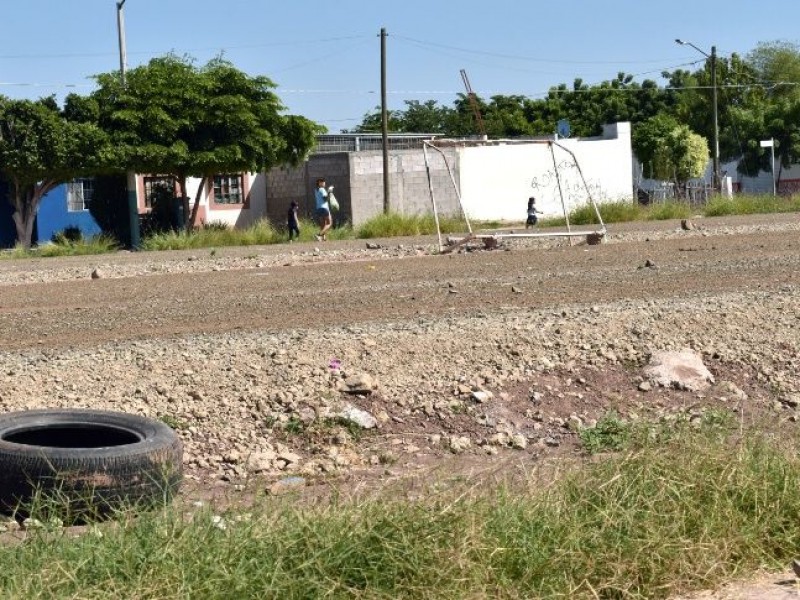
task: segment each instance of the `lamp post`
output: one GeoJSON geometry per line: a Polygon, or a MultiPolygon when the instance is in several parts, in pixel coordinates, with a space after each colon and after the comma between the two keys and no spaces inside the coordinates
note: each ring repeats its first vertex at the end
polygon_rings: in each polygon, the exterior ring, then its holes
{"type": "Polygon", "coordinates": [[[721,189],[720,164],[719,139],[718,110],[717,68],[717,59],[716,46],[712,46],[710,54],[701,49],[692,43],[681,39],[676,39],[675,42],[680,45],[686,45],[691,47],[705,56],[710,59],[712,83],[713,128],[713,169],[712,184],[714,189],[719,192],[721,189]]]}
{"type": "MultiPolygon", "coordinates": [[[[130,246],[134,249],[138,248],[140,244],[140,232],[137,191],[137,181],[135,171],[128,170],[126,176],[127,201],[129,220],[130,246]]],[[[126,86],[126,69],[127,65],[126,56],[126,46],[123,7],[127,0],[119,0],[116,2],[117,12],[117,22],[118,34],[121,83],[123,88],[126,86]]]]}

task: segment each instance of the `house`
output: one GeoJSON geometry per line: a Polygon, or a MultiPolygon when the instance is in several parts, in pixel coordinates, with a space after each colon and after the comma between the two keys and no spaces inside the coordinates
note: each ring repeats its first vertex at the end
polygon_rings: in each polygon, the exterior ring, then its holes
{"type": "MultiPolygon", "coordinates": [[[[232,227],[246,227],[265,216],[266,210],[265,178],[264,174],[242,173],[216,174],[206,181],[200,197],[197,219],[197,224],[222,223],[232,227]]],[[[179,183],[175,177],[166,175],[135,175],[138,212],[143,216],[150,214],[157,203],[160,196],[172,201],[173,210],[172,219],[174,225],[180,223],[184,219],[182,202],[174,201],[182,197],[179,183]]],[[[191,207],[201,182],[200,178],[188,178],[186,194],[191,207]]]]}
{"type": "MultiPolygon", "coordinates": [[[[34,228],[32,241],[34,244],[48,241],[57,233],[67,228],[77,228],[87,237],[101,233],[101,228],[91,211],[94,189],[94,179],[84,178],[58,186],[43,197],[40,204],[34,228]]],[[[16,243],[16,228],[12,217],[14,210],[8,199],[9,187],[6,182],[0,181],[0,248],[12,248],[16,243]]]]}

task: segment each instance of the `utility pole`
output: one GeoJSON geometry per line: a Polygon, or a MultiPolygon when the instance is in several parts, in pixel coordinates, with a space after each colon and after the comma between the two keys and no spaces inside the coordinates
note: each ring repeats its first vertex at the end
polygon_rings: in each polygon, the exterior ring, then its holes
{"type": "Polygon", "coordinates": [[[717,72],[717,57],[716,46],[712,46],[710,59],[711,65],[712,87],[713,121],[714,138],[713,142],[714,146],[713,163],[713,183],[715,191],[721,192],[720,152],[719,147],[718,101],[717,72]]]}
{"type": "Polygon", "coordinates": [[[712,186],[716,192],[721,192],[720,154],[719,145],[718,102],[717,71],[717,55],[716,46],[711,47],[711,55],[690,42],[679,39],[674,39],[677,44],[690,46],[705,56],[710,59],[710,64],[712,83],[712,109],[713,115],[712,166],[713,170],[712,177],[712,186]]]}
{"type": "MultiPolygon", "coordinates": [[[[128,170],[126,176],[127,202],[129,221],[130,244],[133,249],[139,248],[140,243],[140,233],[137,190],[137,181],[135,172],[128,170]]],[[[126,0],[119,0],[116,2],[117,12],[117,21],[119,48],[120,68],[120,80],[123,88],[126,88],[126,72],[127,68],[126,49],[125,31],[123,9],[126,0]]]]}
{"type": "Polygon", "coordinates": [[[127,64],[124,20],[123,7],[126,0],[120,0],[116,3],[117,7],[117,26],[118,30],[119,52],[120,64],[121,82],[124,88],[126,84],[126,68],[127,64]]]}
{"type": "Polygon", "coordinates": [[[389,168],[388,139],[388,119],[386,73],[386,43],[387,33],[385,28],[382,28],[380,33],[381,43],[381,101],[382,123],[383,172],[383,186],[384,190],[383,205],[384,214],[390,213],[390,191],[389,168]]]}

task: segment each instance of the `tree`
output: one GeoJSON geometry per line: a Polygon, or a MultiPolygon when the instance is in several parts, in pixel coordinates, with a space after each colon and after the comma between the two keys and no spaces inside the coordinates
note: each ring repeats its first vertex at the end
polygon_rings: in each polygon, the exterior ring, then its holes
{"type": "Polygon", "coordinates": [[[37,101],[25,100],[11,100],[0,97],[0,174],[11,183],[10,201],[14,209],[13,218],[15,225],[18,243],[27,248],[31,247],[33,227],[42,198],[55,187],[78,176],[91,173],[102,163],[107,161],[110,151],[105,134],[93,124],[72,121],[67,117],[72,107],[61,111],[52,97],[37,101]]]}
{"type": "Polygon", "coordinates": [[[645,167],[649,176],[659,179],[674,181],[680,191],[684,189],[686,182],[690,179],[702,176],[708,163],[709,153],[707,142],[702,136],[691,131],[688,126],[679,123],[675,118],[665,114],[659,114],[636,126],[633,132],[633,146],[635,154],[645,167]]]}
{"type": "Polygon", "coordinates": [[[174,176],[182,191],[187,226],[195,226],[201,194],[210,178],[221,173],[256,172],[280,164],[301,162],[313,147],[316,134],[325,131],[322,127],[300,116],[283,115],[284,107],[273,91],[275,84],[266,77],[247,75],[222,58],[215,58],[203,67],[196,67],[190,58],[166,55],[127,72],[126,86],[121,85],[117,72],[97,75],[99,89],[92,95],[98,106],[99,123],[111,136],[121,153],[126,168],[141,173],[155,173],[174,176]],[[190,213],[185,181],[190,177],[199,177],[201,182],[190,213]]]}

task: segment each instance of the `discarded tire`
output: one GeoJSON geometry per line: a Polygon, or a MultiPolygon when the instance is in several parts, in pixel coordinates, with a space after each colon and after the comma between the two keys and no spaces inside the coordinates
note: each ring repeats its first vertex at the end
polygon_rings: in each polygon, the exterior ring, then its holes
{"type": "Polygon", "coordinates": [[[118,508],[158,504],[169,500],[178,490],[182,476],[182,443],[173,430],[159,421],[129,414],[90,410],[66,410],[57,409],[16,412],[0,415],[0,508],[6,511],[24,511],[37,493],[67,506],[70,514],[79,518],[87,513],[103,514],[118,508]]]}

